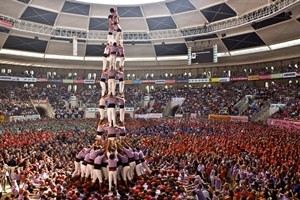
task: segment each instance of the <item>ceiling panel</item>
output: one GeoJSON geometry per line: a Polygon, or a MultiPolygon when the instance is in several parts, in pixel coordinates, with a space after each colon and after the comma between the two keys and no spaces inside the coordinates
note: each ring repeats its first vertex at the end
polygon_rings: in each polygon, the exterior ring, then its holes
{"type": "Polygon", "coordinates": [[[264,6],[268,5],[270,0],[255,0],[247,1],[245,4],[245,1],[241,0],[230,0],[226,2],[230,7],[238,13],[238,15],[242,15],[249,12],[256,10],[258,8],[264,7],[264,6]]]}
{"type": "Polygon", "coordinates": [[[106,45],[103,44],[99,45],[88,45],[86,46],[86,50],[85,55],[88,56],[103,56],[103,54],[105,46],[106,45]]]}
{"type": "Polygon", "coordinates": [[[74,14],[89,16],[90,9],[90,5],[86,4],[75,3],[73,2],[65,1],[64,6],[63,4],[62,12],[64,12],[74,14]]]}
{"type": "Polygon", "coordinates": [[[287,21],[289,22],[285,22],[266,28],[262,29],[257,31],[258,35],[268,44],[272,44],[282,42],[289,40],[296,39],[300,38],[300,23],[299,23],[295,21],[287,21]]]}
{"type": "Polygon", "coordinates": [[[110,12],[109,11],[112,6],[106,5],[98,5],[94,4],[92,5],[91,6],[91,11],[90,16],[93,17],[97,17],[104,18],[108,19],[108,17],[110,14],[110,12]]]}
{"type": "Polygon", "coordinates": [[[25,10],[27,5],[23,3],[16,1],[8,1],[6,2],[1,4],[0,9],[1,16],[2,15],[9,16],[15,18],[19,18],[22,14],[24,10],[25,10]]]}
{"type": "Polygon", "coordinates": [[[236,50],[246,48],[255,47],[265,45],[264,41],[254,32],[253,33],[249,33],[235,36],[224,38],[222,38],[223,43],[224,43],[228,50],[236,50]]]}
{"type": "Polygon", "coordinates": [[[164,56],[181,55],[187,55],[187,47],[185,43],[181,44],[168,44],[154,45],[155,51],[157,56],[164,56]]]}
{"type": "Polygon", "coordinates": [[[31,51],[35,52],[44,53],[48,42],[43,40],[33,39],[29,38],[25,38],[16,36],[9,36],[4,45],[3,48],[18,50],[31,51]]]}
{"type": "Polygon", "coordinates": [[[172,17],[168,16],[170,17],[164,17],[148,18],[147,19],[146,18],[149,29],[150,30],[155,30],[172,29],[176,29],[176,25],[172,18],[172,17]]]}
{"type": "Polygon", "coordinates": [[[120,21],[120,25],[123,31],[124,30],[129,32],[132,31],[147,31],[148,29],[147,23],[146,23],[145,19],[141,18],[136,18],[132,19],[128,18],[129,19],[121,19],[120,21]]]}
{"type": "Polygon", "coordinates": [[[142,14],[140,6],[137,6],[133,7],[117,7],[118,15],[121,17],[143,17],[143,14],[142,14]]]}
{"type": "Polygon", "coordinates": [[[154,4],[151,4],[143,6],[142,7],[142,11],[144,15],[144,17],[148,18],[152,17],[169,16],[170,14],[170,12],[166,6],[165,3],[158,3],[154,4]]]}
{"type": "Polygon", "coordinates": [[[27,4],[31,1],[29,0],[17,0],[20,2],[27,4]]]}
{"type": "Polygon", "coordinates": [[[233,17],[237,15],[235,11],[229,6],[225,3],[223,3],[210,7],[200,10],[201,12],[205,17],[208,21],[209,22],[213,22],[229,18],[233,17]]]}
{"type": "Polygon", "coordinates": [[[49,25],[53,26],[57,17],[58,13],[56,13],[41,9],[29,6],[24,12],[21,17],[22,20],[30,21],[47,25],[49,25]]]}
{"type": "MultiPolygon", "coordinates": [[[[69,42],[61,41],[50,41],[48,45],[47,52],[45,53],[50,54],[61,55],[72,56],[73,54],[73,44],[69,42]]],[[[78,43],[77,49],[78,55],[79,56],[84,56],[85,48],[86,45],[82,43],[78,43]]]]}
{"type": "Polygon", "coordinates": [[[154,57],[155,55],[154,49],[152,45],[148,45],[136,44],[134,45],[124,45],[125,53],[126,57],[154,57]]]}
{"type": "Polygon", "coordinates": [[[8,35],[6,33],[0,32],[0,50],[1,48],[4,44],[8,35]]]}
{"type": "Polygon", "coordinates": [[[289,12],[285,13],[280,13],[280,14],[262,21],[254,23],[252,23],[252,27],[257,30],[258,29],[259,29],[273,25],[281,22],[286,21],[291,19],[291,13],[289,12]]]}
{"type": "Polygon", "coordinates": [[[89,25],[89,18],[87,16],[73,15],[74,14],[61,13],[57,21],[56,26],[61,27],[75,28],[80,29],[88,29],[89,25]]]}
{"type": "Polygon", "coordinates": [[[193,27],[198,26],[205,23],[206,21],[205,17],[198,11],[192,11],[190,12],[173,15],[173,18],[178,27],[178,28],[193,27]]]}
{"type": "Polygon", "coordinates": [[[51,10],[55,12],[60,12],[63,6],[64,2],[65,1],[57,0],[50,0],[52,1],[46,0],[32,0],[30,4],[30,6],[42,8],[45,8],[47,10],[51,10]]]}
{"type": "Polygon", "coordinates": [[[104,31],[108,30],[108,20],[105,18],[90,18],[89,25],[89,30],[106,30],[104,31]]]}
{"type": "Polygon", "coordinates": [[[193,4],[188,0],[174,0],[176,1],[167,2],[166,5],[170,11],[171,15],[172,14],[180,13],[188,11],[195,10],[195,8],[193,4]]]}

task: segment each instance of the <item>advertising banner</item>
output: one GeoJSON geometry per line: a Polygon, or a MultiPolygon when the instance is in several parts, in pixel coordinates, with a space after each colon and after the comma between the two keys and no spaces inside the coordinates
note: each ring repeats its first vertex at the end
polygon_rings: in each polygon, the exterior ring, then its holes
{"type": "Polygon", "coordinates": [[[11,81],[11,77],[9,76],[0,76],[0,81],[11,81]]]}
{"type": "Polygon", "coordinates": [[[287,73],[283,73],[282,76],[284,78],[293,78],[297,76],[296,72],[289,72],[287,73]]]}
{"type": "Polygon", "coordinates": [[[299,129],[300,131],[300,122],[298,121],[299,122],[295,121],[282,120],[274,119],[268,119],[267,123],[270,125],[278,126],[279,127],[289,129],[293,128],[294,129],[299,129]]]}
{"type": "Polygon", "coordinates": [[[61,79],[48,79],[48,82],[53,83],[62,83],[64,81],[61,79]]]}
{"type": "MultiPolygon", "coordinates": [[[[209,79],[205,78],[207,79],[188,79],[188,83],[204,83],[209,82],[209,79]]],[[[181,80],[176,80],[177,84],[178,82],[179,81],[181,80]]]]}
{"type": "MultiPolygon", "coordinates": [[[[141,84],[143,82],[141,80],[137,79],[135,80],[134,81],[133,79],[132,84],[137,85],[141,84]]],[[[125,84],[127,84],[126,82],[125,84]]]]}
{"type": "Polygon", "coordinates": [[[260,75],[259,78],[261,80],[267,80],[271,79],[271,74],[267,75],[260,75]]]}
{"type": "Polygon", "coordinates": [[[155,80],[142,80],[142,83],[155,83],[155,80]]]}
{"type": "Polygon", "coordinates": [[[19,77],[19,82],[37,82],[36,78],[29,78],[23,77],[19,77]]]}
{"type": "Polygon", "coordinates": [[[4,21],[5,20],[0,19],[0,26],[2,26],[10,28],[14,25],[10,22],[4,21]]]}
{"type": "Polygon", "coordinates": [[[211,82],[220,82],[220,78],[211,78],[211,82]]]}
{"type": "Polygon", "coordinates": [[[84,82],[84,84],[95,84],[95,80],[93,79],[85,79],[84,82]]]}
{"type": "Polygon", "coordinates": [[[74,83],[74,80],[70,79],[63,79],[63,83],[66,83],[70,84],[74,83]]]}
{"type": "Polygon", "coordinates": [[[248,80],[248,77],[231,77],[230,80],[233,81],[237,81],[248,80]]]}
{"type": "Polygon", "coordinates": [[[84,80],[73,80],[73,83],[80,84],[84,83],[84,80]]]}
{"type": "Polygon", "coordinates": [[[248,76],[248,80],[259,80],[259,78],[260,80],[259,75],[255,75],[253,76],[248,76]]]}
{"type": "Polygon", "coordinates": [[[4,121],[4,115],[0,115],[0,123],[3,123],[4,121]]]}
{"type": "Polygon", "coordinates": [[[37,82],[48,82],[48,79],[46,78],[37,78],[37,82]]]}
{"type": "Polygon", "coordinates": [[[271,79],[275,79],[282,78],[282,74],[271,74],[271,79]]]}
{"type": "Polygon", "coordinates": [[[135,114],[135,118],[150,119],[158,118],[162,118],[163,117],[162,113],[150,113],[146,114],[135,114]]]}
{"type": "Polygon", "coordinates": [[[249,120],[248,116],[237,116],[221,115],[209,115],[208,118],[212,120],[228,121],[237,122],[248,122],[249,120]]]}
{"type": "Polygon", "coordinates": [[[165,84],[165,80],[155,80],[155,84],[165,84]]]}
{"type": "Polygon", "coordinates": [[[133,84],[133,80],[125,80],[124,83],[125,81],[125,85],[129,85],[133,84]]]}
{"type": "Polygon", "coordinates": [[[226,78],[219,78],[219,82],[229,82],[230,80],[230,78],[228,77],[224,77],[226,78]]]}
{"type": "Polygon", "coordinates": [[[183,80],[175,80],[176,83],[196,83],[194,82],[188,82],[191,80],[195,80],[197,79],[193,79],[185,80],[187,79],[183,80]]]}
{"type": "Polygon", "coordinates": [[[177,82],[174,80],[165,80],[165,83],[168,84],[175,84],[177,82]]]}

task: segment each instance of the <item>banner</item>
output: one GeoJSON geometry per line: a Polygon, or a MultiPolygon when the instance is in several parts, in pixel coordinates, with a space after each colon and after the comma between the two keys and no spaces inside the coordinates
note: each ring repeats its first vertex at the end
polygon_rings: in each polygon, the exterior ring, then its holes
{"type": "Polygon", "coordinates": [[[228,77],[224,77],[226,78],[219,78],[219,82],[229,82],[230,80],[230,78],[228,77]]]}
{"type": "Polygon", "coordinates": [[[271,74],[271,79],[275,79],[282,78],[282,74],[271,74]]]}
{"type": "Polygon", "coordinates": [[[37,82],[36,78],[29,78],[19,77],[19,80],[17,81],[22,82],[37,82]]]}
{"type": "Polygon", "coordinates": [[[73,80],[73,83],[79,84],[83,84],[84,82],[84,80],[73,80]]]}
{"type": "Polygon", "coordinates": [[[172,101],[177,101],[181,102],[185,100],[185,98],[183,97],[174,97],[173,96],[172,101]]]}
{"type": "Polygon", "coordinates": [[[0,81],[11,81],[11,77],[9,76],[0,76],[0,81]]]}
{"type": "Polygon", "coordinates": [[[95,80],[93,79],[85,79],[84,82],[84,84],[95,84],[95,80]]]}
{"type": "Polygon", "coordinates": [[[211,78],[211,82],[220,82],[220,78],[211,78]]]}
{"type": "Polygon", "coordinates": [[[155,83],[155,80],[142,80],[142,83],[155,83]]]}
{"type": "Polygon", "coordinates": [[[248,122],[249,120],[248,116],[237,116],[221,115],[210,115],[209,114],[208,119],[215,120],[225,121],[240,122],[248,122]]]}
{"type": "Polygon", "coordinates": [[[10,28],[13,26],[12,22],[8,22],[1,19],[0,20],[0,26],[2,26],[10,28]]]}
{"type": "Polygon", "coordinates": [[[63,79],[63,83],[69,83],[70,84],[74,83],[74,80],[70,79],[63,79]]]}
{"type": "Polygon", "coordinates": [[[37,82],[48,82],[48,79],[46,78],[37,78],[37,82]]]}
{"type": "Polygon", "coordinates": [[[40,119],[40,115],[26,115],[22,116],[22,115],[20,116],[12,116],[9,118],[10,122],[23,121],[31,120],[35,120],[40,119]]]}
{"type": "MultiPolygon", "coordinates": [[[[137,85],[141,84],[143,82],[141,80],[137,79],[135,80],[134,81],[133,79],[132,84],[137,85]]],[[[127,84],[126,81],[125,84],[127,84]]]]}
{"type": "Polygon", "coordinates": [[[248,80],[259,80],[259,78],[260,80],[259,75],[255,75],[253,76],[248,76],[248,80]]]}
{"type": "Polygon", "coordinates": [[[129,85],[133,84],[133,80],[124,80],[125,85],[129,85]]]}
{"type": "Polygon", "coordinates": [[[48,82],[53,83],[62,83],[64,81],[61,79],[48,79],[48,82]]]}
{"type": "Polygon", "coordinates": [[[239,81],[248,80],[248,77],[231,77],[230,80],[233,81],[239,81]]]}
{"type": "Polygon", "coordinates": [[[271,74],[267,75],[260,75],[259,78],[261,80],[267,80],[271,79],[271,74]]]}
{"type": "Polygon", "coordinates": [[[191,79],[187,80],[175,80],[176,83],[191,83],[188,81],[193,80],[195,79],[191,79]]]}
{"type": "Polygon", "coordinates": [[[155,84],[165,84],[165,80],[155,80],[155,84]]]}
{"type": "Polygon", "coordinates": [[[135,118],[150,119],[158,118],[162,118],[163,117],[162,113],[150,113],[146,114],[135,114],[135,118]]]}
{"type": "Polygon", "coordinates": [[[32,100],[33,105],[34,104],[47,103],[48,101],[48,99],[40,99],[38,100],[32,100]]]}
{"type": "Polygon", "coordinates": [[[268,119],[267,121],[268,125],[278,126],[279,127],[289,129],[293,128],[294,129],[300,129],[300,122],[298,121],[299,122],[284,120],[272,119],[268,119]]]}
{"type": "Polygon", "coordinates": [[[0,115],[0,123],[3,123],[4,121],[4,115],[0,115]]]}
{"type": "MultiPolygon", "coordinates": [[[[209,82],[209,79],[207,78],[205,79],[188,79],[188,83],[204,83],[209,82]]],[[[176,80],[176,84],[177,83],[181,80],[176,80]]]]}
{"type": "Polygon", "coordinates": [[[165,80],[165,83],[168,84],[175,84],[177,82],[174,80],[165,80]]]}
{"type": "Polygon", "coordinates": [[[297,76],[296,72],[290,72],[288,73],[283,73],[282,76],[284,78],[293,78],[297,76]]]}

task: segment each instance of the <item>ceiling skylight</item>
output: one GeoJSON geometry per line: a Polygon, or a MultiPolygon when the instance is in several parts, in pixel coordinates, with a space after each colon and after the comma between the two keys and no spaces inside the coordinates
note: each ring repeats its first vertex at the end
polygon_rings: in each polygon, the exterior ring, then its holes
{"type": "Polygon", "coordinates": [[[75,0],[75,1],[87,3],[98,4],[115,5],[137,5],[153,3],[162,2],[167,0],[115,0],[111,1],[107,0],[75,0]]]}

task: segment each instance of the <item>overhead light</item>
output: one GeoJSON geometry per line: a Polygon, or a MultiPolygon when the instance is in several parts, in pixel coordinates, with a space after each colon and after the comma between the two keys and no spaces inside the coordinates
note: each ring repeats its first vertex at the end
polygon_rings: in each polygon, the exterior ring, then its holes
{"type": "Polygon", "coordinates": [[[108,0],[76,0],[74,1],[88,3],[98,4],[115,5],[139,5],[143,4],[156,3],[166,1],[164,0],[129,0],[114,0],[113,2],[108,0]]]}
{"type": "Polygon", "coordinates": [[[12,55],[17,56],[29,57],[38,58],[43,58],[44,56],[44,54],[42,53],[36,53],[25,51],[12,50],[6,49],[1,49],[0,52],[0,54],[12,55]]]}
{"type": "Polygon", "coordinates": [[[269,46],[271,50],[275,50],[289,47],[294,46],[300,45],[300,39],[297,39],[289,41],[276,44],[271,45],[269,46]]]}
{"type": "Polygon", "coordinates": [[[270,48],[266,46],[262,46],[264,47],[259,47],[247,49],[242,50],[230,51],[230,55],[233,56],[242,55],[255,53],[262,52],[270,51],[270,48]]]}
{"type": "Polygon", "coordinates": [[[184,60],[188,60],[188,56],[186,55],[182,56],[165,56],[157,57],[157,61],[169,61],[184,60]]]}
{"type": "Polygon", "coordinates": [[[217,57],[227,57],[231,56],[229,52],[225,52],[221,53],[217,53],[217,57]]]}
{"type": "Polygon", "coordinates": [[[66,56],[60,55],[46,54],[45,57],[47,59],[52,59],[67,60],[82,60],[83,62],[84,58],[85,57],[75,56],[66,56]]]}

